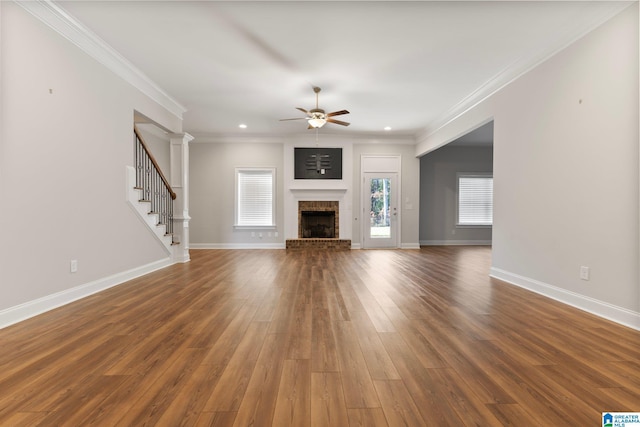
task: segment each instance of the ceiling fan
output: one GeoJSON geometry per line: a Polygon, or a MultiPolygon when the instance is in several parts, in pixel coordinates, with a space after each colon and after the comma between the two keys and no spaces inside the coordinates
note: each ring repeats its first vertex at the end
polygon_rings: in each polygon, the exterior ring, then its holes
{"type": "Polygon", "coordinates": [[[316,107],[307,111],[303,108],[297,107],[296,108],[307,115],[307,117],[285,119],[281,119],[280,121],[299,120],[307,120],[308,124],[308,129],[317,129],[323,127],[327,122],[345,126],[349,126],[350,123],[344,121],[333,119],[332,117],[340,115],[349,114],[349,111],[343,110],[327,113],[318,107],[318,95],[321,90],[319,87],[312,87],[316,95],[316,107]]]}

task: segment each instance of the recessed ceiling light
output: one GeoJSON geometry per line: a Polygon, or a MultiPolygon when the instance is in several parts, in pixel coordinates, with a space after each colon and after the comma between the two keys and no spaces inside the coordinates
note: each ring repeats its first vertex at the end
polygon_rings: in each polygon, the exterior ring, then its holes
{"type": "Polygon", "coordinates": [[[387,127],[384,127],[385,132],[386,131],[390,131],[392,128],[389,126],[385,126],[387,127]]]}
{"type": "Polygon", "coordinates": [[[247,127],[247,125],[245,124],[239,124],[239,125],[238,127],[242,129],[246,129],[247,127]]]}

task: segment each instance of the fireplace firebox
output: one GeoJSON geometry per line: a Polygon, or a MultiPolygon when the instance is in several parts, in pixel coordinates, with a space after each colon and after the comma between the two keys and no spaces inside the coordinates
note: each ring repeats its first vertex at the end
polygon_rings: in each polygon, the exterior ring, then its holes
{"type": "Polygon", "coordinates": [[[339,238],[339,201],[298,201],[298,238],[307,239],[335,239],[339,238]]]}
{"type": "Polygon", "coordinates": [[[335,212],[331,211],[301,211],[301,220],[302,238],[335,238],[335,212]]]}

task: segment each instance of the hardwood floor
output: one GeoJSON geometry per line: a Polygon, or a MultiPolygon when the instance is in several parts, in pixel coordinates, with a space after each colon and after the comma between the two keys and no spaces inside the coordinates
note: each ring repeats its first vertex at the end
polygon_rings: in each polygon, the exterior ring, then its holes
{"type": "Polygon", "coordinates": [[[147,425],[174,426],[483,426],[600,425],[603,411],[640,411],[640,333],[488,277],[491,249],[483,247],[435,247],[406,251],[288,252],[281,250],[219,251],[193,250],[191,263],[175,265],[0,331],[0,425],[136,426],[147,425]]]}

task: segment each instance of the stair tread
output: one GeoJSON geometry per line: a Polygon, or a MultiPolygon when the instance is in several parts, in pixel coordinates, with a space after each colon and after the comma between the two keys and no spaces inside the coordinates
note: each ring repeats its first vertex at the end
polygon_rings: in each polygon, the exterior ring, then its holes
{"type": "MultiPolygon", "coordinates": [[[[157,227],[165,227],[165,233],[161,236],[158,233],[158,237],[168,237],[172,238],[170,243],[165,239],[163,239],[165,243],[164,244],[169,246],[180,245],[180,242],[174,241],[174,233],[167,233],[166,230],[172,220],[171,218],[164,222],[158,221],[164,218],[161,212],[150,210],[146,213],[149,215],[158,215],[156,226],[157,227]]],[[[153,203],[152,200],[142,198],[138,199],[138,203],[149,203],[149,204],[153,203]]],[[[145,190],[141,187],[135,186],[134,190],[145,190]]]]}

